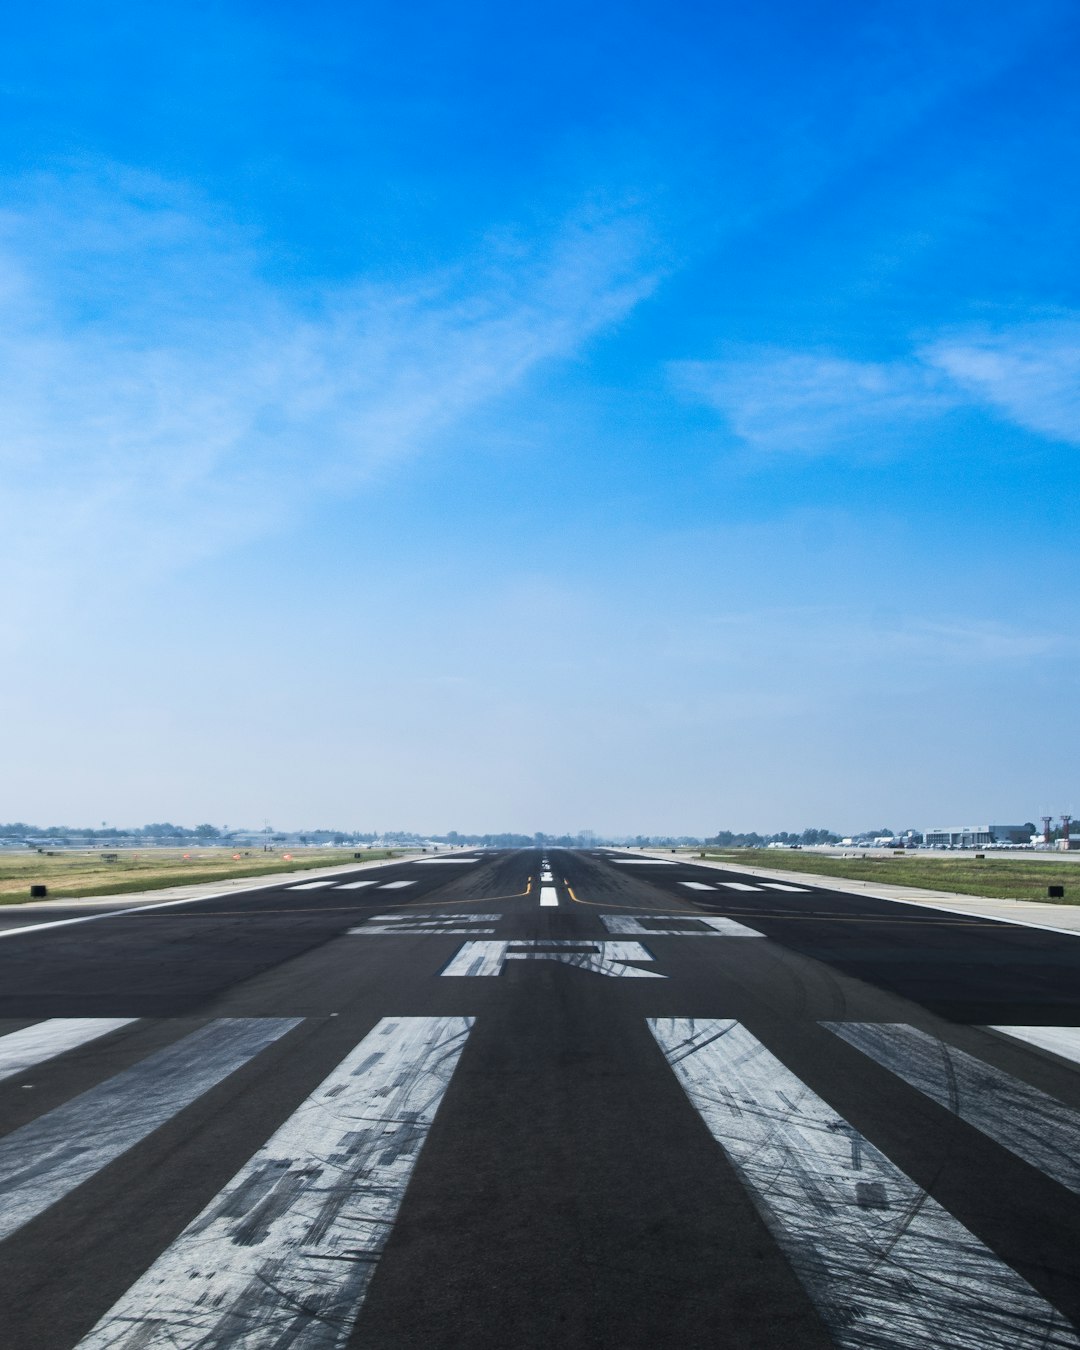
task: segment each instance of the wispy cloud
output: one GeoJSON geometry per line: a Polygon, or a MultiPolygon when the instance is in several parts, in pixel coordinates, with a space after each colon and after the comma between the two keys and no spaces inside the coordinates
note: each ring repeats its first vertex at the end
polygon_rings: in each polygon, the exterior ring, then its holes
{"type": "Polygon", "coordinates": [[[77,587],[164,572],[259,532],[326,491],[352,491],[383,465],[420,452],[469,412],[512,389],[542,363],[574,355],[591,337],[623,318],[656,285],[659,273],[647,228],[635,209],[583,210],[526,245],[505,232],[489,241],[481,257],[391,285],[363,280],[301,292],[272,280],[273,260],[196,193],[145,174],[114,170],[24,183],[20,203],[0,218],[0,454],[4,477],[0,518],[13,566],[33,575],[38,600],[54,600],[65,579],[77,587]]]}
{"type": "Polygon", "coordinates": [[[919,350],[920,359],[943,373],[972,400],[989,406],[1012,422],[1053,439],[1080,445],[1080,317],[1069,316],[1017,325],[997,332],[964,333],[936,341],[919,350]]]}
{"type": "Polygon", "coordinates": [[[723,414],[735,436],[756,449],[774,453],[818,453],[862,446],[872,432],[879,436],[883,427],[899,427],[939,413],[955,404],[955,396],[936,372],[911,363],[874,363],[760,346],[717,361],[672,363],[672,373],[679,386],[723,414]]]}
{"type": "Polygon", "coordinates": [[[746,348],[719,360],[671,362],[669,370],[675,385],[721,413],[734,435],[751,449],[772,454],[873,453],[896,446],[917,427],[960,407],[978,408],[1043,437],[1080,445],[1080,317],[1070,317],[1018,324],[995,331],[969,329],[946,335],[917,347],[908,358],[887,362],[856,361],[839,356],[762,346],[746,348]]]}

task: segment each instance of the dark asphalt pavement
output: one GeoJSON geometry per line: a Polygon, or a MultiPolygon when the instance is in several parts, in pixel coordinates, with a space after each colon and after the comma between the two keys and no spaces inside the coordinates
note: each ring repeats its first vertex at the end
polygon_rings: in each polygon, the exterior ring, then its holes
{"type": "Polygon", "coordinates": [[[4,1350],[285,1350],[548,1347],[910,1350],[1080,1346],[1080,1063],[1080,939],[827,889],[790,886],[656,856],[553,850],[531,851],[468,854],[470,861],[417,861],[48,929],[2,936],[26,916],[0,915],[0,1347],[4,1350]]]}

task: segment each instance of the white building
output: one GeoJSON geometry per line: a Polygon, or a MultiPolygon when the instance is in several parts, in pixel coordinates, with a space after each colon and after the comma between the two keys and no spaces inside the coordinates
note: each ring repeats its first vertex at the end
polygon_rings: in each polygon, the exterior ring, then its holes
{"type": "Polygon", "coordinates": [[[926,847],[948,848],[975,848],[998,844],[1026,844],[1029,840],[1029,831],[1022,825],[971,825],[960,827],[926,829],[923,842],[926,847]]]}

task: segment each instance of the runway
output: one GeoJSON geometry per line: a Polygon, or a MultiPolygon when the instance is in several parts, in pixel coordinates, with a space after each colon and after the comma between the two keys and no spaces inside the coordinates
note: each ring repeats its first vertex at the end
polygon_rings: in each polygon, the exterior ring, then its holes
{"type": "Polygon", "coordinates": [[[462,853],[181,903],[0,913],[0,1345],[19,1350],[296,1350],[535,1347],[684,1347],[1008,1350],[1080,1346],[1080,940],[1064,935],[622,851],[462,853]]]}

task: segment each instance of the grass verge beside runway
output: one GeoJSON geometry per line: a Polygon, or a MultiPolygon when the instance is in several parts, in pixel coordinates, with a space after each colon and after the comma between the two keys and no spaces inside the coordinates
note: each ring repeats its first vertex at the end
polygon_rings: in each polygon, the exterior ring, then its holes
{"type": "Polygon", "coordinates": [[[165,888],[194,883],[212,883],[246,877],[293,872],[393,857],[393,851],[304,848],[287,857],[280,851],[215,848],[172,849],[146,848],[115,851],[115,861],[106,861],[101,850],[59,851],[55,853],[24,851],[0,854],[0,906],[28,902],[31,884],[46,884],[49,899],[83,898],[165,888]]]}
{"type": "Polygon", "coordinates": [[[734,868],[749,866],[862,881],[876,885],[891,884],[987,897],[1080,905],[1080,867],[1077,863],[965,857],[949,858],[919,856],[899,857],[835,858],[802,851],[783,854],[776,850],[741,849],[706,853],[706,859],[727,863],[734,868]],[[1064,886],[1064,897],[1048,897],[1047,888],[1054,885],[1064,886]]]}

